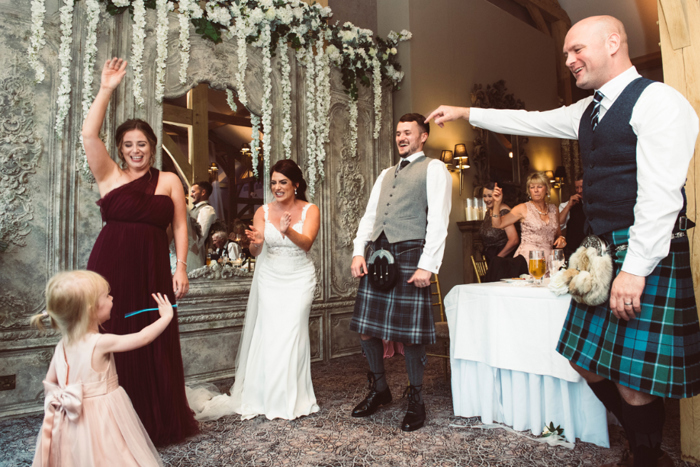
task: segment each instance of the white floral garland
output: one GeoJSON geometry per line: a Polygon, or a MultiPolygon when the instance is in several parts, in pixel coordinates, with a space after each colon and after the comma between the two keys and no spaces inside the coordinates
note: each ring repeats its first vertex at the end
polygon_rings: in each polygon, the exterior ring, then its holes
{"type": "MultiPolygon", "coordinates": [[[[96,41],[97,37],[96,32],[100,14],[100,3],[96,0],[86,0],[87,30],[85,45],[85,54],[83,58],[83,78],[82,101],[82,118],[85,119],[93,100],[93,92],[92,88],[94,73],[94,69],[97,51],[96,41]]],[[[84,180],[90,183],[94,183],[94,177],[90,169],[85,152],[81,134],[78,152],[80,160],[78,170],[84,180]]]]}
{"type": "Polygon", "coordinates": [[[133,94],[138,106],[142,107],[144,102],[142,86],[143,74],[143,58],[145,38],[145,25],[146,25],[144,0],[133,0],[133,18],[134,22],[133,27],[131,63],[133,71],[133,94]]]}
{"type": "Polygon", "coordinates": [[[247,65],[247,50],[246,37],[243,32],[239,31],[237,34],[237,45],[238,69],[236,74],[237,92],[239,101],[245,106],[248,106],[247,94],[245,88],[245,76],[247,65]]]}
{"type": "Polygon", "coordinates": [[[197,3],[190,0],[179,0],[179,10],[178,18],[179,26],[179,49],[180,63],[179,80],[180,84],[185,84],[187,79],[187,72],[190,56],[190,22],[191,18],[202,18],[203,11],[197,3]]]}
{"type": "Polygon", "coordinates": [[[285,38],[281,38],[278,44],[278,51],[281,63],[281,79],[282,101],[282,122],[283,126],[282,131],[283,138],[282,142],[284,157],[287,159],[291,158],[292,134],[292,124],[291,111],[292,105],[291,94],[292,90],[291,79],[291,67],[288,54],[288,46],[285,38]]]}
{"type": "Polygon", "coordinates": [[[63,129],[65,121],[70,105],[70,94],[71,90],[70,73],[72,34],[72,23],[74,4],[74,0],[64,0],[64,5],[59,9],[62,35],[59,50],[59,61],[61,65],[59,73],[59,80],[57,106],[58,106],[55,129],[60,140],[63,135],[63,129]]]}
{"type": "Polygon", "coordinates": [[[258,161],[258,148],[260,127],[260,120],[258,116],[252,113],[250,114],[252,129],[251,136],[252,140],[249,144],[251,149],[251,161],[253,174],[257,178],[259,174],[257,169],[258,161]]]}
{"type": "Polygon", "coordinates": [[[235,113],[238,109],[235,100],[234,94],[232,90],[226,88],[227,103],[232,111],[235,113]]]}
{"type": "Polygon", "coordinates": [[[271,145],[272,127],[272,104],[271,99],[272,87],[271,46],[271,35],[270,24],[266,23],[261,34],[260,39],[262,43],[263,69],[263,86],[262,109],[263,148],[264,168],[264,174],[269,173],[271,153],[272,151],[271,145]]]}
{"type": "Polygon", "coordinates": [[[316,73],[316,114],[317,118],[316,127],[316,139],[317,149],[315,165],[318,177],[318,181],[323,181],[325,175],[324,170],[324,164],[326,156],[326,152],[325,145],[328,140],[330,122],[328,118],[328,114],[330,107],[330,73],[328,56],[324,52],[324,38],[320,37],[317,42],[316,47],[317,51],[315,67],[316,73]]]}
{"type": "Polygon", "coordinates": [[[45,68],[39,59],[39,54],[45,45],[45,30],[43,26],[45,11],[44,0],[32,0],[31,7],[31,13],[32,23],[30,40],[28,50],[28,59],[30,66],[35,70],[35,83],[43,82],[45,75],[45,68]]]}
{"type": "Polygon", "coordinates": [[[156,49],[157,53],[156,64],[155,98],[158,103],[162,103],[164,94],[166,71],[166,64],[168,53],[167,43],[169,30],[168,13],[173,9],[173,5],[167,0],[156,0],[156,9],[157,13],[156,28],[156,49]]]}
{"type": "Polygon", "coordinates": [[[317,122],[316,107],[315,103],[316,99],[316,93],[314,92],[315,78],[315,65],[313,53],[313,47],[310,43],[306,49],[300,49],[301,62],[306,66],[305,82],[306,92],[306,111],[307,129],[306,134],[307,142],[306,147],[307,181],[309,198],[313,200],[315,193],[315,186],[317,178],[317,157],[316,128],[317,122]]]}
{"type": "Polygon", "coordinates": [[[382,93],[381,82],[381,64],[379,60],[376,56],[376,52],[372,60],[373,78],[374,104],[375,123],[373,135],[374,139],[378,139],[380,134],[381,124],[381,117],[382,113],[381,108],[382,93]]]}
{"type": "Polygon", "coordinates": [[[357,154],[358,123],[358,105],[357,101],[351,98],[349,101],[349,112],[350,120],[349,118],[350,132],[350,153],[351,157],[355,157],[357,154]]]}

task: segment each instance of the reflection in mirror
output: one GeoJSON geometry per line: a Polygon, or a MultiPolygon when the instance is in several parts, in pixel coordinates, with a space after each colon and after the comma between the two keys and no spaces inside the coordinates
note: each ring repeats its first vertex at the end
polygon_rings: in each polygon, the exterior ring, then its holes
{"type": "MultiPolygon", "coordinates": [[[[236,99],[236,111],[232,110],[227,102],[226,92],[208,88],[207,84],[200,84],[185,95],[170,99],[163,99],[163,170],[173,172],[179,176],[188,200],[188,240],[187,271],[191,278],[208,277],[230,277],[242,275],[237,272],[220,274],[212,274],[202,267],[213,262],[223,266],[248,268],[247,261],[249,255],[247,239],[244,232],[252,221],[255,211],[263,202],[263,182],[253,176],[250,145],[252,140],[250,112],[236,99]]],[[[174,243],[171,243],[171,265],[175,268],[174,243]]],[[[259,172],[262,166],[262,150],[256,162],[259,172]]]]}
{"type": "Polygon", "coordinates": [[[519,146],[517,136],[504,135],[488,131],[487,136],[488,170],[490,180],[520,185],[520,165],[515,155],[519,155],[519,146]]]}

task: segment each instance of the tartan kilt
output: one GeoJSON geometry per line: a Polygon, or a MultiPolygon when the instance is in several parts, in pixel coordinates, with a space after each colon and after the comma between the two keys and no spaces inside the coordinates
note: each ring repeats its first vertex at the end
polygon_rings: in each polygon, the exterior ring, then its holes
{"type": "MultiPolygon", "coordinates": [[[[572,301],[557,347],[558,352],[577,365],[594,373],[637,391],[662,397],[685,398],[700,394],[700,330],[691,274],[689,248],[687,236],[671,240],[669,255],[663,259],[646,279],[645,286],[641,299],[641,313],[628,322],[616,319],[609,306],[609,301],[602,305],[594,307],[572,301]]],[[[610,233],[605,240],[614,247],[627,243],[629,237],[628,228],[610,233]]],[[[614,263],[615,275],[620,274],[622,259],[616,259],[614,263]]]]}
{"type": "Polygon", "coordinates": [[[354,313],[349,327],[351,331],[390,341],[412,344],[431,344],[436,342],[430,287],[420,288],[407,283],[417,268],[423,249],[424,240],[412,240],[390,244],[383,234],[374,242],[369,244],[367,259],[376,250],[385,249],[393,255],[398,265],[398,276],[396,285],[390,291],[380,291],[372,287],[366,275],[361,278],[354,309],[354,313]]]}

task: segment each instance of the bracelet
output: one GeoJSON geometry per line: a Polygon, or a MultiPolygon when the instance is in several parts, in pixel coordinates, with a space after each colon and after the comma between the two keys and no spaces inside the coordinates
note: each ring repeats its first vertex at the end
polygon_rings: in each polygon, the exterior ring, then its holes
{"type": "Polygon", "coordinates": [[[498,215],[493,215],[490,217],[496,218],[501,217],[499,213],[498,215]]]}
{"type": "Polygon", "coordinates": [[[176,263],[179,262],[184,264],[185,266],[186,267],[187,267],[187,263],[184,261],[180,259],[177,259],[176,263]]]}

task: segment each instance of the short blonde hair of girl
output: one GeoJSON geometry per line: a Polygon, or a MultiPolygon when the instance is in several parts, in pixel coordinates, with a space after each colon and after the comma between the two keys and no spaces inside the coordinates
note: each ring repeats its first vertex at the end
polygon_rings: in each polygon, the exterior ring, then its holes
{"type": "Polygon", "coordinates": [[[545,186],[547,190],[545,195],[549,196],[551,189],[550,181],[549,180],[544,172],[534,172],[527,177],[526,184],[526,191],[528,195],[530,194],[529,189],[531,184],[540,184],[545,186]]]}
{"type": "MultiPolygon", "coordinates": [[[[59,329],[68,344],[81,339],[87,332],[95,316],[100,295],[106,291],[110,290],[108,282],[100,275],[94,272],[85,270],[75,270],[57,273],[48,281],[45,292],[46,311],[54,329],[59,329]]],[[[42,330],[45,329],[42,320],[46,315],[40,313],[31,317],[31,324],[42,330]]]]}

